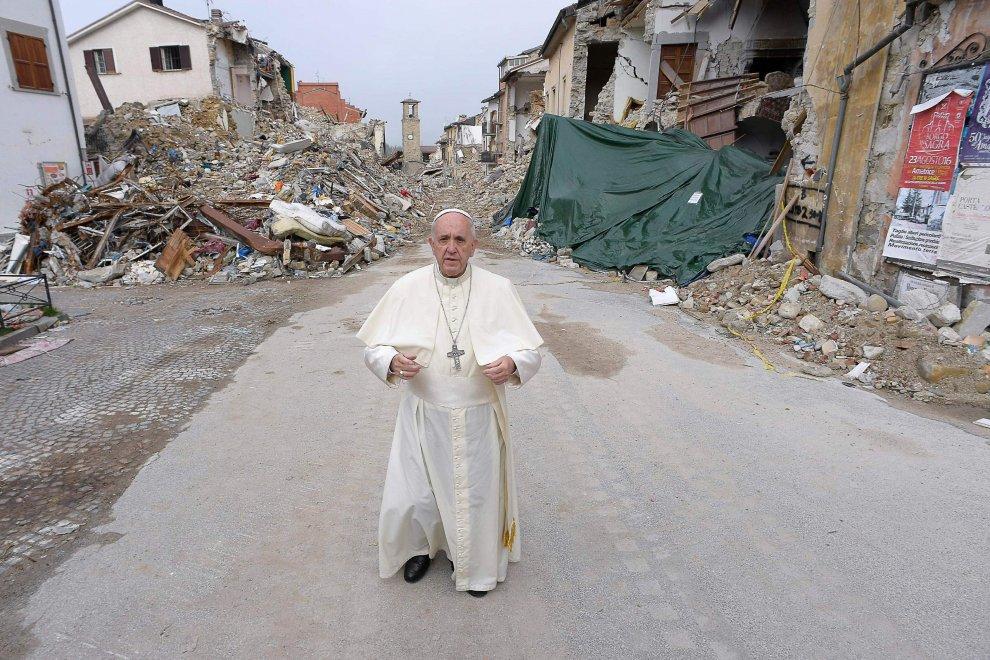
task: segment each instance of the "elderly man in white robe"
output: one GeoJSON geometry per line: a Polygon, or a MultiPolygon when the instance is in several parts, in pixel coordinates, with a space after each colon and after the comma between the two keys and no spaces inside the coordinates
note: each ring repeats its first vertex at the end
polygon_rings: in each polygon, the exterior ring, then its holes
{"type": "Polygon", "coordinates": [[[469,264],[477,246],[472,218],[460,209],[446,209],[435,216],[429,240],[436,262],[400,277],[383,297],[356,336],[366,344],[365,363],[376,376],[394,388],[404,381],[385,481],[379,524],[379,558],[381,578],[390,577],[403,568],[406,582],[421,580],[439,551],[443,551],[452,564],[455,588],[480,598],[506,578],[508,563],[520,560],[520,541],[512,449],[508,434],[505,386],[521,386],[537,372],[541,363],[540,338],[510,280],[469,264]]]}

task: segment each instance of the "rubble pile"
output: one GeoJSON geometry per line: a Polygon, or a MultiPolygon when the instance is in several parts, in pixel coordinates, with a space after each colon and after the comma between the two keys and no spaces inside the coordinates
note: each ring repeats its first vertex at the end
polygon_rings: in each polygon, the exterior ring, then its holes
{"type": "Polygon", "coordinates": [[[800,370],[815,376],[844,375],[864,386],[895,391],[918,400],[988,405],[990,389],[990,304],[974,300],[963,313],[953,304],[940,301],[937,296],[923,290],[912,290],[900,298],[902,305],[893,309],[882,295],[871,294],[846,281],[811,273],[798,263],[726,258],[708,269],[716,272],[677,291],[681,307],[716,319],[733,334],[749,340],[764,339],[782,346],[804,363],[800,370]],[[790,271],[790,277],[782,292],[781,283],[790,271]]]}
{"type": "MultiPolygon", "coordinates": [[[[50,186],[26,204],[21,213],[21,233],[31,240],[17,272],[47,274],[55,284],[153,283],[185,277],[209,278],[212,283],[255,280],[282,275],[336,276],[384,256],[414,233],[426,214],[413,207],[421,196],[400,173],[382,167],[371,143],[373,124],[337,124],[316,109],[294,108],[294,122],[267,110],[249,111],[213,97],[197,102],[179,101],[146,108],[137,102],[123,105],[86,132],[90,153],[100,153],[102,167],[94,185],[82,186],[70,179],[50,186]]],[[[13,254],[10,248],[0,251],[0,261],[13,254]]]]}
{"type": "Polygon", "coordinates": [[[469,212],[477,219],[492,218],[507,208],[516,194],[528,168],[529,160],[528,156],[515,162],[509,162],[494,166],[476,161],[468,161],[457,165],[454,173],[447,175],[423,176],[423,190],[443,200],[444,206],[461,208],[469,212]]]}

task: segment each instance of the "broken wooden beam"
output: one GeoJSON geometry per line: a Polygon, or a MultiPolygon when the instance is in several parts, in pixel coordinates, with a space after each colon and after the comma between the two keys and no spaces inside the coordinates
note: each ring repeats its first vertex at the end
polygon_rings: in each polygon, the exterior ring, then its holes
{"type": "Polygon", "coordinates": [[[86,266],[87,269],[94,269],[99,262],[107,246],[110,237],[125,209],[122,209],[114,214],[108,222],[104,232],[101,238],[89,259],[86,266]]]}
{"type": "Polygon", "coordinates": [[[271,256],[278,254],[282,247],[282,243],[267,238],[245,227],[223,212],[209,205],[202,205],[199,210],[204,216],[221,228],[237,238],[259,253],[271,256]]]}

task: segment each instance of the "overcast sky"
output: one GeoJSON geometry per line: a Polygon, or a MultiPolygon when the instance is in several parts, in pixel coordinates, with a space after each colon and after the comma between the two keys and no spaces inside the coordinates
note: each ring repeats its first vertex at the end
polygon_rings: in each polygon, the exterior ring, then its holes
{"type": "MultiPolygon", "coordinates": [[[[438,140],[442,127],[461,113],[471,115],[479,112],[481,100],[498,90],[497,62],[503,57],[542,43],[559,9],[569,0],[281,0],[212,0],[212,7],[224,10],[226,18],[243,20],[254,37],[263,39],[295,64],[298,81],[338,81],[346,100],[369,111],[369,116],[387,120],[389,143],[400,143],[401,100],[410,94],[421,101],[422,141],[428,145],[438,140]]],[[[123,0],[60,0],[69,33],[128,3],[123,0]]],[[[166,6],[199,18],[208,17],[207,0],[165,0],[166,6]]]]}

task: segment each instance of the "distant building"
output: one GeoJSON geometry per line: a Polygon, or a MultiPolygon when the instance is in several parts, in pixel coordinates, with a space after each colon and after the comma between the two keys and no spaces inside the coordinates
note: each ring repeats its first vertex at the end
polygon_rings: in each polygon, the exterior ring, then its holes
{"type": "Polygon", "coordinates": [[[444,135],[438,143],[442,151],[442,159],[444,163],[459,163],[468,160],[476,160],[483,147],[482,128],[480,124],[481,114],[469,117],[465,115],[460,115],[457,121],[452,122],[444,127],[444,135]]]}
{"type": "Polygon", "coordinates": [[[418,108],[420,101],[410,97],[402,101],[402,133],[403,169],[407,174],[418,175],[425,169],[421,140],[420,118],[418,108]]]}
{"type": "Polygon", "coordinates": [[[85,159],[84,140],[77,92],[66,67],[68,51],[58,0],[50,4],[46,2],[4,2],[0,14],[0,41],[5,54],[0,65],[0,107],[3,111],[4,129],[0,134],[0,151],[4,165],[0,170],[0,234],[14,232],[19,226],[18,215],[28,195],[63,176],[82,180],[85,159]]]}
{"type": "Polygon", "coordinates": [[[94,68],[112,106],[135,101],[147,104],[166,99],[187,98],[193,99],[216,95],[248,107],[290,99],[295,85],[293,66],[266,43],[251,37],[243,23],[224,20],[221,10],[213,10],[209,20],[202,20],[163,6],[162,0],[135,0],[67,36],[72,73],[80,83],[80,107],[85,118],[95,117],[103,108],[87,74],[87,67],[94,68]]]}
{"type": "Polygon", "coordinates": [[[366,115],[366,111],[350,104],[342,97],[338,82],[299,82],[296,94],[296,102],[304,106],[317,108],[321,109],[338,122],[343,123],[359,123],[366,115]]]}
{"type": "Polygon", "coordinates": [[[540,47],[533,47],[515,56],[505,58],[498,64],[501,96],[499,109],[500,125],[499,135],[496,141],[500,153],[518,155],[535,136],[528,123],[538,114],[542,114],[543,99],[542,90],[548,69],[548,62],[540,54],[540,47]]]}

